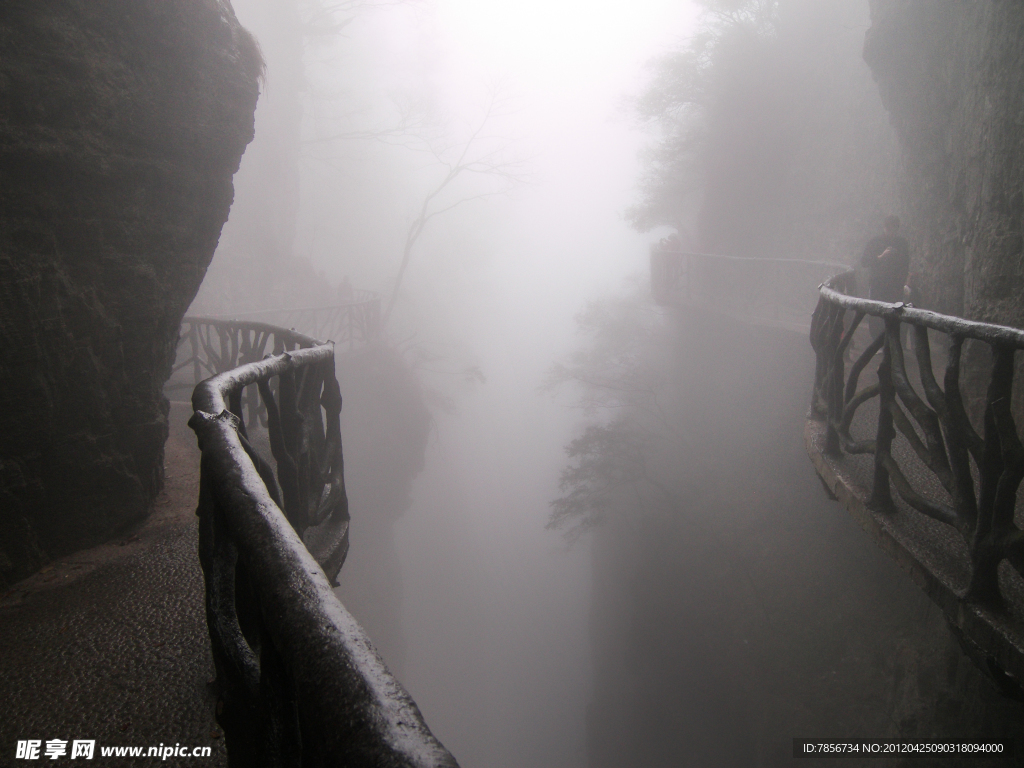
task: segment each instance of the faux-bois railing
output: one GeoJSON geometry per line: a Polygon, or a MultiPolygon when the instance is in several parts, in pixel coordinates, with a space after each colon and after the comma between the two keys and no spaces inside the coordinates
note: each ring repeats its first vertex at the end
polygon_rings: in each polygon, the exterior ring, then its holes
{"type": "Polygon", "coordinates": [[[903,304],[888,304],[847,295],[842,289],[849,287],[852,272],[838,277],[820,289],[821,298],[812,320],[811,339],[817,358],[812,414],[826,421],[826,453],[873,453],[874,473],[869,505],[880,510],[893,509],[890,483],[910,507],[957,530],[970,548],[971,580],[965,596],[991,607],[1001,607],[1004,598],[997,575],[998,565],[1006,559],[1019,573],[1024,565],[1024,534],[1015,524],[1016,495],[1024,473],[1024,451],[1011,409],[1015,351],[1024,348],[1024,331],[947,316],[903,304]],[[961,388],[963,345],[969,338],[983,343],[992,350],[981,433],[977,431],[969,418],[961,388]],[[944,490],[948,498],[935,500],[914,487],[891,449],[897,429],[944,490]],[[884,319],[884,331],[872,339],[845,374],[845,356],[856,331],[867,315],[884,319]],[[857,410],[874,397],[879,400],[876,432],[872,438],[857,440],[850,432],[857,410]],[[929,329],[946,335],[949,349],[941,388],[934,375],[929,329]],[[913,348],[920,385],[915,387],[908,373],[901,330],[906,325],[913,334],[913,348]],[[874,357],[879,356],[877,382],[858,389],[861,374],[874,357]],[[852,321],[843,324],[848,312],[852,321]]]}
{"type": "Polygon", "coordinates": [[[413,701],[388,671],[366,635],[333,594],[331,588],[348,548],[348,516],[339,421],[341,397],[334,371],[334,347],[275,328],[282,344],[304,346],[224,371],[198,385],[192,395],[194,414],[190,422],[202,451],[199,510],[200,524],[199,554],[206,581],[207,616],[217,677],[218,721],[224,729],[231,766],[406,766],[420,768],[456,767],[456,761],[430,733],[413,701]],[[256,388],[260,407],[252,406],[253,419],[265,414],[269,443],[278,472],[253,446],[247,436],[243,389],[256,388]]]}
{"type": "Polygon", "coordinates": [[[186,388],[190,390],[205,378],[244,363],[260,360],[265,354],[308,346],[317,339],[334,341],[336,353],[349,353],[373,344],[380,338],[380,300],[376,293],[355,290],[352,300],[335,305],[288,309],[253,310],[214,316],[186,316],[181,323],[175,364],[165,390],[170,394],[186,388]]]}
{"type": "MultiPolygon", "coordinates": [[[[825,422],[824,455],[869,454],[873,460],[866,508],[884,516],[923,515],[956,534],[942,554],[967,575],[944,609],[954,627],[966,631],[968,605],[986,614],[987,630],[976,623],[970,639],[984,652],[988,664],[1021,680],[1024,654],[1020,611],[1024,608],[1024,533],[1018,525],[1017,494],[1024,472],[1024,450],[1011,406],[1016,352],[1024,347],[1024,331],[935,313],[900,303],[892,304],[854,297],[855,273],[847,272],[822,285],[809,336],[817,359],[810,418],[825,422]],[[964,363],[966,343],[983,344],[991,359],[980,367],[964,363]],[[935,355],[946,357],[941,386],[935,374],[934,335],[947,343],[935,355]],[[868,317],[878,317],[884,325],[875,336],[856,333],[868,317]],[[846,367],[856,337],[865,339],[864,347],[846,367]],[[877,365],[877,379],[861,385],[861,376],[877,365]],[[911,339],[915,366],[907,366],[906,339],[911,339]],[[857,420],[868,422],[867,434],[854,435],[857,420]],[[964,393],[967,379],[972,392],[964,393]]],[[[972,354],[971,360],[984,359],[984,354],[972,354]]]]}
{"type": "Polygon", "coordinates": [[[205,315],[200,319],[242,323],[247,322],[268,324],[276,327],[294,330],[315,338],[334,341],[336,353],[343,353],[374,342],[380,337],[381,327],[380,298],[374,291],[355,290],[350,299],[336,304],[290,308],[243,310],[226,314],[205,315]]]}
{"type": "Polygon", "coordinates": [[[943,611],[965,650],[1009,695],[1020,696],[1024,670],[1024,535],[1015,497],[1024,471],[1024,458],[1011,404],[1015,352],[1024,346],[1024,331],[925,312],[907,305],[876,302],[854,297],[857,273],[842,265],[786,259],[759,259],[685,253],[654,246],[651,252],[652,291],[660,304],[695,306],[752,324],[810,330],[816,361],[813,404],[807,431],[807,449],[823,481],[886,551],[896,558],[943,611]],[[970,343],[991,351],[991,363],[977,363],[985,354],[964,351],[970,343]],[[876,334],[866,334],[864,317],[877,317],[876,334]],[[877,379],[862,387],[859,381],[877,373],[877,379]],[[939,337],[946,339],[945,349],[934,348],[939,337]],[[857,347],[849,372],[846,360],[857,347]],[[934,365],[945,368],[937,378],[934,365]]]}

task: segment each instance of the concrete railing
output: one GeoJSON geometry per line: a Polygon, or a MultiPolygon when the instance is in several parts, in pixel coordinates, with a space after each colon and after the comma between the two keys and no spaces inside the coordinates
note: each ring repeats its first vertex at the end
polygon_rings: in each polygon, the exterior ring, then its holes
{"type": "Polygon", "coordinates": [[[379,339],[381,330],[380,296],[372,291],[357,290],[352,292],[350,299],[329,305],[280,309],[260,309],[190,318],[186,318],[183,324],[191,320],[229,322],[234,324],[247,323],[258,323],[291,330],[312,338],[333,341],[337,353],[348,352],[373,343],[379,339]]]}
{"type": "Polygon", "coordinates": [[[380,300],[377,294],[367,291],[355,291],[351,300],[334,305],[289,309],[258,310],[211,316],[186,316],[181,323],[176,358],[171,375],[164,388],[169,395],[185,390],[190,390],[203,379],[242,364],[257,361],[267,354],[309,345],[320,340],[333,342],[337,353],[353,352],[376,343],[380,337],[380,300]]]}

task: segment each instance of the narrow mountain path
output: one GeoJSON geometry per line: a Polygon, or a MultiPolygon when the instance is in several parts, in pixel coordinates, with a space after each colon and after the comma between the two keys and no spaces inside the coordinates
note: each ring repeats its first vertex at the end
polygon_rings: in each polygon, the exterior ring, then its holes
{"type": "Polygon", "coordinates": [[[194,435],[186,424],[192,409],[187,403],[172,403],[170,436],[165,450],[166,483],[144,525],[109,543],[62,558],[0,595],[0,765],[15,765],[18,740],[40,740],[43,760],[47,740],[66,740],[68,753],[59,760],[70,759],[73,740],[96,740],[94,765],[126,765],[126,758],[102,757],[100,748],[117,746],[150,748],[164,746],[211,747],[211,757],[173,757],[130,760],[130,764],[225,766],[226,760],[221,731],[215,724],[210,686],[213,670],[205,619],[203,579],[196,552],[199,455],[194,435]]]}

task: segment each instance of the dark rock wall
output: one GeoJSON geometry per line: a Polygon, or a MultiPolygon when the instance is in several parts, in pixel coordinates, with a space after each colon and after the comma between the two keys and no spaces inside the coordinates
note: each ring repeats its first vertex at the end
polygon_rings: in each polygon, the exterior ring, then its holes
{"type": "Polygon", "coordinates": [[[909,2],[905,0],[871,0],[872,24],[866,36],[864,53],[900,141],[903,155],[902,195],[915,260],[920,270],[926,303],[933,309],[979,319],[1024,327],[1024,101],[1024,5],[1010,0],[979,0],[975,2],[909,2]]]}
{"type": "Polygon", "coordinates": [[[167,404],[160,390],[172,364],[179,322],[203,279],[233,198],[232,176],[253,133],[253,117],[262,63],[254,41],[239,25],[228,3],[216,0],[4,0],[0,10],[0,218],[0,585],[18,579],[49,558],[101,540],[145,516],[162,479],[163,446],[167,433],[167,404]]]}

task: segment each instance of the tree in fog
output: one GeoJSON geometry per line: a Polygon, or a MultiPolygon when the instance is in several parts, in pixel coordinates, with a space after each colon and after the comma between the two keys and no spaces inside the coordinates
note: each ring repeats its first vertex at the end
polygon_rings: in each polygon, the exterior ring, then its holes
{"type": "Polygon", "coordinates": [[[394,308],[414,249],[430,221],[467,203],[507,192],[523,181],[523,161],[514,155],[509,140],[493,133],[494,123],[507,108],[507,99],[498,85],[490,89],[480,118],[463,137],[452,137],[450,129],[434,136],[422,134],[407,128],[385,130],[381,136],[389,139],[401,134],[419,140],[421,153],[432,159],[436,178],[425,194],[406,230],[401,259],[390,295],[383,313],[383,322],[387,322],[394,308]]]}
{"type": "Polygon", "coordinates": [[[696,208],[700,203],[699,191],[706,172],[708,150],[718,122],[716,113],[722,92],[730,86],[722,81],[730,77],[731,58],[750,57],[773,36],[777,6],[774,0],[737,1],[703,0],[704,13],[698,30],[682,47],[653,59],[648,65],[652,75],[646,89],[632,101],[636,116],[641,125],[654,134],[656,139],[643,155],[644,172],[640,182],[641,202],[627,211],[627,218],[639,231],[647,231],[659,225],[672,225],[682,232],[688,230],[696,208]]]}
{"type": "MultiPolygon", "coordinates": [[[[575,534],[590,530],[597,551],[595,656],[599,659],[591,717],[594,765],[748,765],[772,762],[779,732],[815,731],[841,721],[851,731],[885,732],[887,712],[864,705],[886,683],[884,666],[871,663],[878,643],[871,629],[881,609],[833,590],[830,578],[875,578],[876,554],[860,539],[842,539],[850,521],[821,513],[824,502],[800,443],[809,355],[803,338],[730,323],[702,306],[678,307],[646,326],[634,319],[660,313],[637,295],[629,312],[600,311],[584,324],[580,350],[555,376],[579,385],[579,404],[593,414],[568,447],[561,496],[552,503],[551,524],[575,534]]],[[[686,249],[734,255],[853,261],[883,211],[893,205],[896,144],[861,51],[869,7],[844,0],[801,0],[708,2],[697,33],[680,47],[652,61],[648,86],[633,100],[638,121],[651,132],[637,201],[626,217],[640,232],[667,225],[678,229],[686,249]]]]}
{"type": "Polygon", "coordinates": [[[687,248],[730,255],[784,257],[845,261],[859,251],[864,236],[892,203],[896,144],[869,71],[860,56],[868,6],[837,0],[734,0],[706,0],[700,29],[685,45],[650,62],[650,83],[633,101],[637,119],[653,136],[643,158],[644,172],[639,185],[639,202],[626,213],[629,221],[642,232],[665,224],[679,229],[687,248]]]}
{"type": "MultiPolygon", "coordinates": [[[[645,154],[639,201],[626,216],[642,232],[664,224],[678,228],[688,248],[739,255],[842,259],[846,249],[860,251],[860,223],[891,200],[878,177],[890,163],[891,133],[860,50],[867,9],[838,0],[702,0],[704,12],[696,33],[684,45],[651,61],[651,81],[632,102],[638,119],[654,136],[645,154]]],[[[666,382],[668,349],[656,349],[664,338],[656,309],[638,293],[629,298],[609,298],[594,304],[578,318],[585,343],[568,362],[554,369],[551,380],[576,383],[581,407],[596,417],[567,448],[570,462],[563,477],[563,496],[554,503],[552,524],[580,531],[609,516],[610,510],[680,507],[680,496],[694,489],[650,458],[684,446],[669,404],[678,384],[666,382]]],[[[690,454],[687,461],[700,462],[700,452],[690,454]]]]}
{"type": "Polygon", "coordinates": [[[671,380],[657,346],[663,331],[661,314],[637,284],[623,293],[592,302],[576,319],[582,343],[566,362],[551,367],[545,386],[549,389],[572,387],[577,407],[593,421],[565,448],[569,463],[562,473],[560,487],[563,495],[554,501],[548,528],[565,530],[570,541],[611,518],[629,519],[641,515],[669,515],[679,511],[682,504],[677,472],[666,472],[660,457],[679,451],[687,441],[666,410],[671,380]]]}

